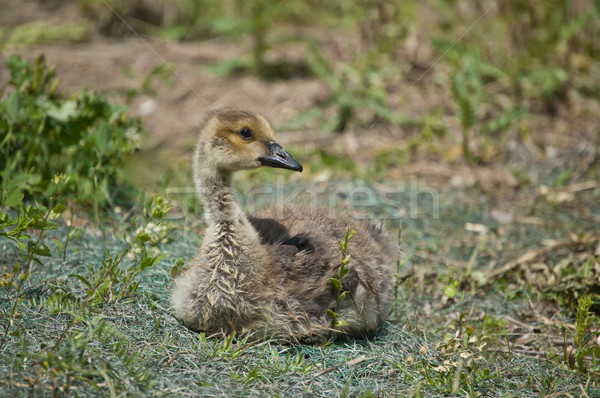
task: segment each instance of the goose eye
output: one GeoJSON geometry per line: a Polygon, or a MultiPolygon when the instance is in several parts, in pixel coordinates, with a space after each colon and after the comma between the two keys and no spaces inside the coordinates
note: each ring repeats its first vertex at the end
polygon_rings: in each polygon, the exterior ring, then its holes
{"type": "Polygon", "coordinates": [[[252,138],[253,136],[252,130],[244,128],[246,129],[242,129],[239,133],[242,138],[246,140],[248,140],[252,138]]]}

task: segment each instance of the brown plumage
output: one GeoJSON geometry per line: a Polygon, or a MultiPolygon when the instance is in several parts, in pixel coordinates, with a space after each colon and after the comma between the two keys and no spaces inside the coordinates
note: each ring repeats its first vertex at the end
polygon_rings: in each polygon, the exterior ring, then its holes
{"type": "Polygon", "coordinates": [[[174,311],[187,327],[210,334],[249,335],[253,338],[272,338],[285,341],[316,341],[339,336],[366,337],[377,329],[386,318],[393,299],[392,276],[398,250],[381,229],[370,224],[337,214],[332,219],[328,209],[313,210],[297,207],[288,208],[283,214],[267,213],[252,217],[245,216],[235,202],[230,188],[231,174],[235,171],[266,166],[302,171],[302,166],[275,142],[275,136],[268,122],[260,115],[244,111],[229,110],[211,113],[202,125],[194,158],[194,174],[197,191],[203,203],[208,227],[200,250],[190,267],[176,278],[171,299],[174,311]],[[327,310],[335,308],[336,292],[330,280],[339,272],[341,253],[339,244],[344,238],[348,227],[357,230],[347,247],[351,256],[348,275],[342,280],[343,290],[349,291],[338,308],[339,318],[348,324],[332,330],[327,310]]]}

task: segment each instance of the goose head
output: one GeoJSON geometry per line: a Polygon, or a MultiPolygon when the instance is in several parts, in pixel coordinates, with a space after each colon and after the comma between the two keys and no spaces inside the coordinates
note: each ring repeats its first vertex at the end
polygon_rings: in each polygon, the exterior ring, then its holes
{"type": "Polygon", "coordinates": [[[275,134],[268,121],[259,114],[245,111],[234,110],[215,111],[209,115],[203,124],[201,130],[195,158],[196,168],[217,170],[221,172],[230,172],[253,169],[263,166],[287,169],[302,172],[302,165],[298,162],[276,142],[275,134]]]}

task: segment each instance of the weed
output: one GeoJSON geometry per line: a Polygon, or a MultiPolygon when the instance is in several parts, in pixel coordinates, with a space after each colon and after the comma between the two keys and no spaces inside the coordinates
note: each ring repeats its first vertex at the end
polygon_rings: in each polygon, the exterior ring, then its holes
{"type": "Polygon", "coordinates": [[[48,193],[52,188],[49,182],[56,173],[63,173],[70,178],[62,187],[63,193],[73,194],[79,202],[89,205],[98,211],[114,201],[117,195],[126,196],[122,193],[121,166],[124,160],[136,147],[141,127],[139,121],[128,117],[125,108],[112,103],[100,95],[83,90],[75,99],[62,100],[57,92],[58,80],[54,78],[55,70],[48,67],[43,57],[39,57],[32,66],[14,54],[6,62],[11,73],[10,84],[14,90],[6,99],[0,101],[0,130],[7,132],[0,142],[0,148],[4,155],[0,161],[0,177],[2,181],[9,180],[20,181],[27,198],[37,195],[48,198],[48,193]]]}
{"type": "Polygon", "coordinates": [[[247,338],[238,341],[234,333],[225,339],[208,339],[204,333],[200,333],[198,337],[197,347],[198,351],[203,358],[211,360],[216,359],[224,359],[229,361],[233,361],[239,358],[243,353],[251,347],[247,342],[247,338]]]}
{"type": "Polygon", "coordinates": [[[590,90],[581,84],[582,80],[576,77],[577,60],[580,65],[588,59],[596,58],[600,52],[600,47],[594,37],[600,29],[598,22],[600,11],[598,4],[592,2],[583,6],[562,0],[542,5],[538,7],[526,2],[511,1],[504,2],[499,8],[499,16],[505,25],[506,33],[510,36],[514,54],[506,69],[512,77],[517,90],[525,96],[541,98],[546,108],[550,110],[555,107],[556,101],[564,99],[567,92],[571,87],[584,92],[590,90]],[[557,27],[550,30],[550,26],[557,27]]]}
{"type": "Polygon", "coordinates": [[[600,368],[598,367],[597,358],[600,357],[600,348],[594,338],[600,336],[600,332],[596,331],[592,333],[587,333],[590,328],[596,321],[596,317],[589,310],[593,302],[591,298],[587,296],[583,296],[578,301],[575,329],[574,333],[568,328],[564,329],[570,333],[574,340],[575,349],[565,347],[564,357],[566,362],[570,367],[578,370],[579,372],[586,373],[590,372],[596,379],[600,376],[600,368]],[[587,357],[591,357],[591,361],[593,365],[592,369],[588,370],[586,363],[587,357]]]}
{"type": "Polygon", "coordinates": [[[368,120],[383,119],[396,124],[405,123],[409,120],[386,106],[387,95],[385,81],[385,75],[371,62],[368,56],[360,57],[352,63],[337,65],[328,60],[320,48],[315,42],[311,42],[308,65],[313,74],[326,82],[331,90],[331,97],[326,103],[321,105],[319,113],[323,113],[328,105],[334,105],[336,109],[335,115],[324,122],[322,127],[323,131],[343,132],[351,121],[357,118],[359,111],[367,111],[368,120]]]}
{"type": "Polygon", "coordinates": [[[147,245],[149,243],[159,244],[152,237],[150,227],[154,221],[163,219],[170,212],[170,206],[161,195],[156,195],[144,209],[145,220],[140,227],[135,230],[135,217],[131,222],[131,229],[136,231],[134,236],[127,239],[129,243],[114,259],[106,248],[100,271],[88,266],[88,276],[73,273],[68,276],[79,279],[85,286],[86,301],[94,305],[102,305],[114,303],[127,296],[135,295],[140,281],[135,281],[139,275],[148,268],[153,266],[166,257],[166,254],[158,252],[155,256],[150,254],[147,245]],[[120,265],[127,255],[134,253],[139,252],[140,256],[135,266],[123,270],[120,265]]]}
{"type": "Polygon", "coordinates": [[[21,292],[25,282],[31,274],[34,263],[43,265],[38,256],[51,256],[50,250],[43,242],[45,231],[57,228],[57,224],[50,220],[56,219],[66,208],[63,204],[55,204],[55,196],[61,185],[67,182],[68,178],[61,176],[55,176],[52,180],[51,191],[48,208],[38,205],[24,205],[22,201],[23,197],[22,188],[18,182],[7,183],[7,188],[3,192],[3,199],[0,214],[0,235],[18,246],[25,263],[21,270],[21,262],[17,261],[13,267],[12,272],[3,275],[1,286],[5,288],[9,294],[12,293],[12,304],[7,315],[7,319],[0,341],[0,349],[4,346],[10,329],[14,326],[18,306],[23,299],[21,292]],[[38,236],[32,238],[29,234],[35,230],[39,231],[38,236]],[[15,208],[14,217],[9,213],[8,208],[15,208]],[[9,232],[8,227],[13,227],[9,232]]]}
{"type": "MultiPolygon", "coordinates": [[[[32,390],[39,392],[49,388],[55,394],[68,394],[80,387],[85,382],[98,391],[103,391],[100,381],[112,396],[116,390],[127,390],[127,384],[142,392],[153,385],[151,374],[141,359],[142,354],[130,352],[130,338],[106,318],[108,307],[122,305],[137,294],[141,274],[164,258],[166,254],[149,255],[149,245],[153,245],[152,232],[148,230],[151,223],[160,223],[170,210],[169,204],[159,195],[149,201],[143,212],[144,220],[132,238],[124,239],[130,243],[113,258],[107,249],[99,269],[89,265],[88,274],[74,273],[55,281],[43,280],[43,287],[24,288],[38,282],[40,272],[33,268],[34,262],[44,269],[45,265],[40,256],[51,257],[53,252],[45,245],[46,232],[60,227],[53,221],[67,208],[56,197],[68,180],[65,176],[57,176],[52,181],[48,207],[23,204],[22,185],[8,184],[8,188],[3,190],[2,211],[0,215],[0,236],[16,244],[21,252],[11,272],[2,275],[0,286],[11,304],[2,308],[6,316],[3,320],[0,347],[14,353],[13,366],[22,369],[32,390]],[[37,351],[26,349],[33,335],[48,333],[48,328],[54,331],[53,337],[45,336],[37,351]],[[122,262],[137,249],[139,253],[133,266],[122,268],[122,262]],[[27,329],[27,323],[32,321],[47,325],[39,330],[27,329]],[[112,370],[118,361],[126,372],[117,374],[112,370]],[[70,280],[82,282],[78,287],[70,280]],[[50,292],[45,299],[39,297],[50,292]],[[30,236],[38,229],[36,236],[30,236]],[[35,314],[28,313],[35,308],[35,314]],[[18,345],[16,339],[22,339],[18,345]]],[[[71,233],[71,229],[65,229],[66,240],[71,233]]],[[[132,231],[136,223],[132,220],[132,231]]]]}
{"type": "Polygon", "coordinates": [[[457,292],[462,280],[462,277],[458,279],[455,279],[454,274],[454,267],[449,267],[449,273],[446,279],[447,279],[447,284],[445,288],[444,289],[444,293],[447,298],[452,299],[456,296],[457,292]]]}
{"type": "MultiPolygon", "coordinates": [[[[89,29],[88,25],[85,21],[73,22],[69,22],[56,26],[51,25],[44,21],[34,21],[32,22],[23,24],[15,27],[7,33],[7,37],[4,42],[0,41],[0,47],[17,47],[30,45],[43,44],[61,41],[74,41],[72,42],[84,41],[89,37],[89,29]]],[[[2,37],[0,34],[0,40],[2,37]]]]}
{"type": "Polygon", "coordinates": [[[348,324],[344,320],[339,318],[338,312],[341,303],[345,298],[348,292],[343,289],[343,281],[350,271],[347,267],[350,261],[350,255],[347,255],[347,246],[350,239],[355,234],[355,230],[348,227],[346,232],[345,239],[339,243],[340,245],[342,253],[342,258],[338,272],[334,278],[329,278],[335,290],[335,295],[336,299],[333,310],[327,310],[327,314],[331,319],[331,329],[335,330],[348,324]]]}
{"type": "Polygon", "coordinates": [[[509,130],[508,128],[527,113],[527,107],[514,105],[506,109],[494,101],[494,99],[486,93],[486,84],[492,81],[506,81],[507,75],[501,70],[484,61],[477,53],[465,47],[442,40],[434,40],[433,42],[440,52],[446,55],[454,69],[451,79],[450,88],[451,93],[458,110],[458,117],[461,128],[461,153],[467,161],[490,161],[489,156],[483,156],[491,148],[496,148],[498,143],[489,136],[496,131],[502,132],[500,149],[505,152],[509,130]],[[485,139],[484,146],[476,157],[471,150],[471,138],[473,130],[477,130],[481,137],[485,139]],[[488,120],[484,116],[483,108],[491,108],[499,115],[488,120]]]}
{"type": "Polygon", "coordinates": [[[129,68],[125,69],[125,74],[139,81],[140,82],[138,87],[134,87],[127,90],[125,100],[127,104],[130,104],[134,97],[141,95],[147,95],[152,97],[156,97],[157,93],[153,86],[157,78],[170,88],[172,88],[174,84],[171,78],[171,74],[174,69],[173,65],[169,64],[159,64],[152,69],[146,76],[139,76],[133,73],[129,68]]]}
{"type": "Polygon", "coordinates": [[[272,80],[282,78],[292,78],[302,75],[306,75],[308,71],[304,62],[283,60],[267,61],[266,56],[268,50],[280,44],[298,40],[280,27],[284,21],[303,16],[297,11],[307,7],[306,2],[287,3],[276,0],[260,0],[256,1],[236,0],[232,7],[226,7],[214,18],[205,24],[216,34],[224,35],[236,41],[247,37],[250,48],[249,54],[224,60],[209,66],[208,69],[217,76],[223,76],[235,73],[245,72],[267,80],[272,80]]]}

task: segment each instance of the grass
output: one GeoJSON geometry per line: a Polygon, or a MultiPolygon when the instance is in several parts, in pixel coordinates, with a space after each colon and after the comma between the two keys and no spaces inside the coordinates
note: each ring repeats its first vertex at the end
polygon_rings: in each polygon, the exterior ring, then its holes
{"type": "Polygon", "coordinates": [[[89,34],[89,27],[85,21],[74,23],[66,23],[56,26],[40,21],[34,21],[34,22],[23,24],[13,29],[4,41],[4,43],[0,42],[1,46],[12,47],[21,47],[31,45],[64,41],[82,42],[86,40],[89,34]]]}
{"type": "MultiPolygon", "coordinates": [[[[498,252],[522,251],[544,239],[556,237],[552,225],[563,223],[565,215],[548,216],[545,232],[529,225],[515,225],[501,238],[491,231],[483,244],[481,235],[463,230],[463,221],[486,222],[486,197],[481,195],[470,204],[459,198],[465,193],[449,191],[442,193],[440,219],[433,219],[431,209],[424,208],[417,218],[403,217],[403,246],[411,259],[399,268],[399,298],[390,321],[369,341],[348,341],[320,346],[285,346],[269,342],[251,343],[236,339],[212,339],[185,329],[173,318],[168,307],[171,271],[180,258],[193,258],[198,246],[198,233],[190,228],[194,215],[183,221],[171,221],[168,239],[158,246],[167,256],[125,284],[123,276],[138,268],[144,253],[127,250],[132,244],[109,234],[107,241],[88,232],[70,241],[64,261],[61,248],[51,243],[55,239],[61,240],[68,233],[65,226],[47,232],[45,241],[53,254],[27,278],[11,327],[3,316],[0,326],[11,331],[0,351],[0,373],[5,374],[0,390],[4,395],[128,395],[293,396],[475,396],[535,396],[599,394],[597,366],[588,354],[581,357],[587,371],[572,370],[554,336],[584,352],[584,340],[589,347],[596,317],[586,313],[587,324],[572,335],[560,330],[574,320],[576,312],[550,304],[557,293],[545,293],[521,283],[515,274],[502,275],[482,286],[476,276],[498,252]],[[532,344],[519,342],[525,334],[513,321],[526,312],[541,312],[529,325],[545,330],[532,344]],[[105,289],[93,288],[76,276],[106,275],[114,284],[105,289]],[[549,308],[557,313],[554,326],[539,325],[549,308]],[[120,257],[118,278],[106,271],[120,257]],[[479,251],[469,272],[465,266],[475,250],[479,251]],[[445,260],[441,262],[426,260],[427,253],[445,260]],[[446,286],[454,286],[454,293],[450,295],[446,286]],[[446,264],[455,265],[452,272],[446,264]]],[[[567,211],[571,223],[585,230],[594,220],[584,219],[574,211],[567,211]]],[[[14,297],[3,287],[1,309],[5,314],[14,297]]],[[[17,254],[11,246],[4,246],[4,263],[17,254]]],[[[553,205],[542,202],[540,212],[553,205]]],[[[125,220],[115,220],[116,225],[126,225],[125,220]]],[[[597,219],[600,208],[591,208],[597,219]]]]}

